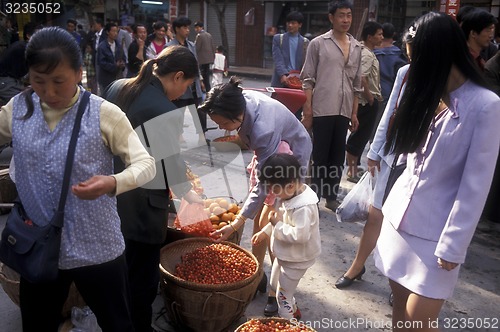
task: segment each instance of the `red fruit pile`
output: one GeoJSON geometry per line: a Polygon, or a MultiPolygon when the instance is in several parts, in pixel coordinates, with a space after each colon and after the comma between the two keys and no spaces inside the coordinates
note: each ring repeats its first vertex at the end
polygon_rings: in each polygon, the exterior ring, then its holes
{"type": "Polygon", "coordinates": [[[244,332],[260,332],[273,331],[273,332],[277,331],[298,332],[308,332],[312,330],[303,325],[296,325],[289,322],[285,322],[272,320],[263,322],[256,319],[252,319],[239,328],[239,331],[244,332]]]}
{"type": "Polygon", "coordinates": [[[256,262],[244,252],[225,244],[218,243],[199,248],[181,257],[181,263],[177,264],[175,275],[178,277],[188,281],[204,284],[225,284],[234,283],[246,279],[254,274],[257,268],[256,262]]]}

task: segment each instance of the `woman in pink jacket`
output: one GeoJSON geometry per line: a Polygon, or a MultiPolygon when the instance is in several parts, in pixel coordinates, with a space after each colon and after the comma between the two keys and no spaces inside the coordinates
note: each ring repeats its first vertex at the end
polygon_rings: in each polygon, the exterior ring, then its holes
{"type": "Polygon", "coordinates": [[[414,37],[412,45],[412,63],[409,69],[408,79],[394,123],[389,132],[386,150],[398,154],[407,154],[407,168],[395,183],[382,209],[384,219],[375,257],[376,265],[389,279],[394,296],[393,315],[393,329],[400,332],[403,327],[422,325],[419,330],[435,330],[431,323],[436,321],[445,299],[451,297],[458,278],[460,264],[464,263],[466,252],[480,217],[492,179],[500,144],[500,99],[492,92],[487,89],[470,56],[464,36],[455,20],[441,13],[430,13],[418,19],[408,30],[414,37]]]}

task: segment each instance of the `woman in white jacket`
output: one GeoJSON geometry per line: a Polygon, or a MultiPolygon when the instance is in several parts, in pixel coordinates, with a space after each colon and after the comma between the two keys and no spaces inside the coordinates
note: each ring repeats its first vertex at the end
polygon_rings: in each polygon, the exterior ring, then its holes
{"type": "Polygon", "coordinates": [[[307,169],[302,168],[298,160],[295,156],[287,154],[275,154],[266,160],[260,171],[259,180],[264,184],[267,192],[271,192],[276,195],[279,209],[270,213],[269,223],[252,237],[252,244],[257,245],[271,236],[271,249],[275,256],[272,268],[270,285],[275,292],[278,305],[278,313],[280,317],[299,320],[302,316],[296,304],[294,294],[299,282],[309,267],[311,267],[321,252],[321,243],[319,227],[318,197],[312,189],[301,181],[301,172],[307,172],[307,169]]]}

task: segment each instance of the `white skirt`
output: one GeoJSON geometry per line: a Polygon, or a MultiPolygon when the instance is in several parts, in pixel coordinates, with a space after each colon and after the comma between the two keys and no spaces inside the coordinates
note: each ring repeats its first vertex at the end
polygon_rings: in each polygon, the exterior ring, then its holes
{"type": "Polygon", "coordinates": [[[375,265],[384,275],[413,292],[422,296],[435,299],[446,299],[452,296],[458,277],[460,265],[451,271],[447,271],[438,267],[437,258],[434,254],[437,244],[436,242],[416,237],[407,233],[395,230],[390,222],[384,221],[374,254],[375,265]]]}

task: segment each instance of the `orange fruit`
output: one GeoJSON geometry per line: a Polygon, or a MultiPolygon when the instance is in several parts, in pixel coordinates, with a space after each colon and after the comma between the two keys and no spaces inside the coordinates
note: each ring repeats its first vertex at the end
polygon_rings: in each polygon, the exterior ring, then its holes
{"type": "Polygon", "coordinates": [[[225,222],[230,221],[231,221],[231,216],[227,213],[223,213],[220,219],[225,222]]]}

